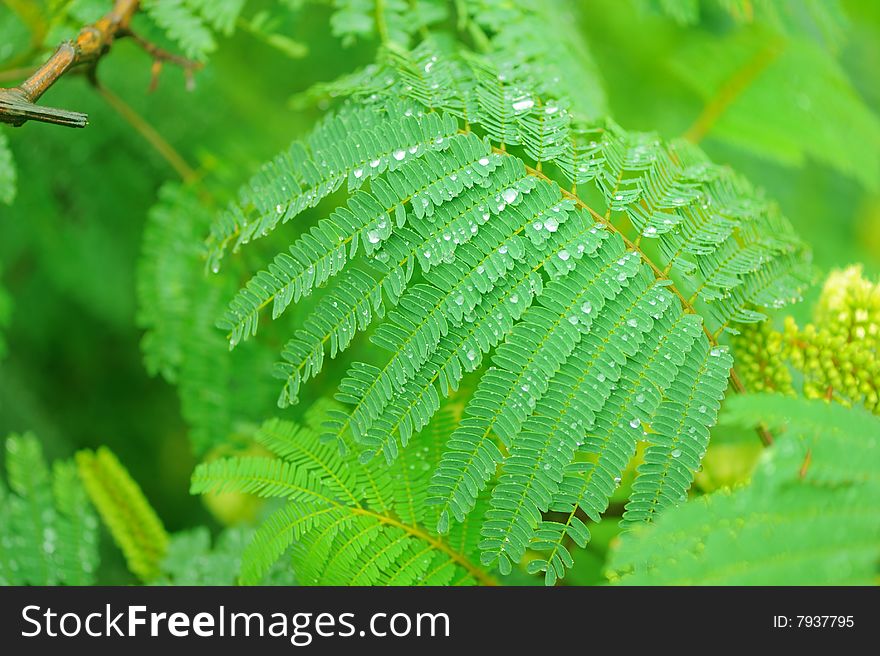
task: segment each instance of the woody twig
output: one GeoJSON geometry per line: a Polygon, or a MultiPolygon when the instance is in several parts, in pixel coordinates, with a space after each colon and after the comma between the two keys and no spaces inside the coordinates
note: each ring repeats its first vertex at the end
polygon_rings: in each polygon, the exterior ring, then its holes
{"type": "Polygon", "coordinates": [[[101,57],[108,53],[116,38],[130,37],[153,58],[154,84],[156,75],[164,62],[172,63],[183,68],[189,78],[201,65],[167,51],[150,43],[133,32],[130,26],[132,18],[139,8],[139,0],[115,0],[112,9],[94,24],[84,27],[75,39],[62,43],[47,61],[18,86],[10,88],[0,88],[0,122],[19,126],[30,120],[81,128],[87,126],[88,118],[84,113],[36,105],[37,101],[52,85],[73,68],[84,65],[91,68],[91,76],[94,80],[94,68],[101,57]]]}

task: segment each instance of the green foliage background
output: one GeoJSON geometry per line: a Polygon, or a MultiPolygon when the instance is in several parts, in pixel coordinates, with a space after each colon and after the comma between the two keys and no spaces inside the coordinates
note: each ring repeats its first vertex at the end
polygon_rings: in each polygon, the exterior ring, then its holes
{"type": "MultiPolygon", "coordinates": [[[[142,358],[135,283],[145,223],[163,184],[179,177],[136,130],[78,76],[68,76],[47,93],[43,103],[88,112],[91,126],[81,132],[32,123],[17,129],[0,128],[0,433],[35,431],[50,459],[67,457],[80,448],[108,445],[130,470],[170,532],[220,524],[189,491],[190,475],[202,455],[193,451],[176,389],[161,377],[150,377],[142,358]],[[5,159],[14,159],[18,184],[3,174],[5,159]]],[[[562,80],[583,93],[582,104],[598,113],[608,113],[627,129],[651,130],[668,139],[686,133],[732,70],[777,41],[788,43],[779,56],[735,97],[700,143],[714,161],[731,165],[776,198],[802,238],[813,246],[817,275],[861,261],[868,279],[880,275],[880,95],[876,82],[880,66],[880,5],[853,0],[841,3],[849,22],[836,33],[792,34],[761,24],[738,24],[714,2],[703,3],[700,21],[677,20],[656,10],[662,3],[598,0],[570,3],[571,26],[595,62],[593,78],[562,80]]],[[[278,11],[277,2],[249,2],[244,14],[249,22],[228,36],[221,30],[186,45],[189,55],[200,57],[208,37],[217,43],[190,92],[179,69],[166,65],[157,90],[149,94],[150,62],[132,41],[121,40],[99,66],[100,81],[148,121],[206,181],[214,211],[250,173],[314,124],[322,110],[302,102],[301,92],[371,62],[377,45],[372,27],[354,39],[345,14],[333,13],[332,3],[306,3],[296,10],[278,11]],[[262,9],[277,11],[277,21],[268,32],[255,27],[262,9]]],[[[33,23],[23,22],[15,1],[0,6],[0,75],[41,58],[44,49],[30,50],[29,41],[51,19],[42,44],[54,43],[82,21],[103,12],[105,2],[78,2],[67,18],[57,19],[64,4],[45,1],[33,23]]],[[[702,480],[744,481],[754,458],[753,434],[725,426],[717,428],[702,480]],[[713,459],[712,449],[728,450],[713,459]]],[[[619,529],[610,521],[595,527],[593,539],[566,583],[587,584],[602,581],[607,549],[619,529]]],[[[130,582],[121,556],[104,544],[106,565],[98,582],[130,582]]],[[[807,322],[818,285],[790,313],[807,322]]],[[[178,47],[144,18],[143,30],[170,48],[178,47]]],[[[531,582],[524,573],[513,573],[513,582],[531,582]]],[[[260,251],[264,258],[275,251],[269,243],[260,251]]],[[[193,532],[191,540],[208,541],[205,535],[193,532]]],[[[19,81],[3,76],[0,87],[19,81]]],[[[312,209],[309,222],[321,215],[312,209]]]]}

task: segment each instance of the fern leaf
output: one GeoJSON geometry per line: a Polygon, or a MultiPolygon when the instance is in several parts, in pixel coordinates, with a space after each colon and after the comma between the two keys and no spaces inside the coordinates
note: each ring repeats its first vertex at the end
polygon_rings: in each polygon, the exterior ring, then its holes
{"type": "Polygon", "coordinates": [[[391,468],[374,463],[358,466],[355,454],[340,452],[334,444],[321,441],[317,430],[340,405],[321,403],[310,414],[308,428],[272,419],[257,432],[257,439],[280,458],[241,458],[213,461],[200,465],[192,477],[193,492],[233,489],[266,496],[278,496],[288,500],[259,526],[243,555],[241,581],[246,584],[257,584],[285,552],[290,552],[298,581],[303,584],[360,585],[438,583],[472,584],[477,580],[488,580],[484,571],[469,562],[469,552],[457,550],[426,526],[426,520],[436,521],[436,516],[425,505],[432,461],[440,452],[430,440],[443,438],[440,433],[427,431],[419,435],[412,453],[397,460],[391,468]]]}
{"type": "Polygon", "coordinates": [[[56,461],[53,465],[53,493],[58,513],[57,531],[59,544],[63,546],[57,550],[56,559],[60,580],[67,585],[89,585],[93,583],[98,563],[98,521],[85,490],[80,480],[75,462],[70,461],[56,461]]]}
{"type": "MultiPolygon", "coordinates": [[[[634,329],[629,324],[631,313],[625,312],[610,325],[591,331],[570,357],[574,367],[552,381],[546,395],[527,422],[515,442],[492,497],[492,506],[483,529],[485,539],[483,546],[487,558],[504,553],[515,562],[523,555],[532,532],[541,521],[541,513],[548,510],[566,474],[566,468],[580,448],[590,448],[591,434],[601,428],[595,422],[608,405],[612,390],[598,384],[603,379],[611,378],[620,387],[625,381],[622,370],[617,368],[617,361],[648,353],[637,379],[639,387],[631,405],[633,416],[625,421],[636,436],[642,425],[639,415],[650,402],[646,397],[654,386],[662,391],[664,373],[675,368],[673,360],[662,357],[676,351],[687,352],[700,332],[700,322],[692,315],[683,315],[667,293],[647,301],[655,316],[634,329]],[[623,338],[633,351],[623,357],[608,346],[623,338]]],[[[624,454],[629,450],[625,432],[616,446],[624,454]]]]}
{"type": "Polygon", "coordinates": [[[372,323],[374,316],[383,317],[385,309],[382,294],[383,279],[377,280],[368,272],[350,268],[335,288],[318,303],[314,312],[307,318],[302,329],[297,330],[294,336],[285,346],[281,356],[285,361],[277,365],[275,371],[277,377],[285,381],[278,404],[283,407],[297,403],[301,385],[318,374],[324,366],[325,346],[329,341],[330,358],[334,358],[351,344],[358,331],[364,331],[372,323]]]}
{"type": "Polygon", "coordinates": [[[48,473],[39,444],[32,435],[19,436],[11,435],[6,442],[8,480],[10,488],[22,502],[17,503],[15,499],[10,500],[9,526],[13,529],[13,534],[20,536],[18,548],[10,552],[8,569],[22,570],[22,579],[50,583],[54,583],[56,579],[51,555],[54,550],[53,529],[55,518],[48,473]]]}
{"type": "Polygon", "coordinates": [[[296,540],[301,539],[304,534],[319,525],[319,521],[338,512],[337,508],[330,506],[317,506],[307,503],[287,504],[268,517],[257,529],[252,540],[243,554],[243,562],[241,570],[241,582],[245,585],[251,585],[260,582],[264,575],[291,545],[296,540]]]}
{"type": "Polygon", "coordinates": [[[169,538],[160,520],[143,494],[140,488],[114,454],[104,446],[95,451],[82,450],[76,453],[76,465],[88,495],[117,544],[125,556],[129,569],[144,582],[150,582],[160,574],[160,564],[165,554],[169,538]]]}
{"type": "MultiPolygon", "coordinates": [[[[649,445],[633,486],[633,492],[627,505],[622,524],[625,528],[639,522],[650,521],[653,516],[667,507],[678,505],[685,498],[708,445],[710,427],[714,424],[720,400],[727,386],[727,375],[733,363],[729,353],[713,347],[707,354],[704,350],[692,350],[678,373],[691,388],[688,393],[677,398],[667,398],[656,411],[651,422],[652,432],[648,437],[649,445]]],[[[682,393],[688,388],[681,386],[682,393]]]]}
{"type": "Polygon", "coordinates": [[[357,40],[377,38],[384,43],[394,43],[402,45],[408,45],[412,36],[424,31],[429,26],[443,22],[447,19],[449,11],[448,3],[443,0],[420,0],[416,2],[405,2],[401,0],[385,0],[377,3],[370,0],[335,0],[333,13],[330,18],[331,29],[334,36],[342,37],[343,46],[349,46],[357,40]]]}
{"type": "Polygon", "coordinates": [[[159,202],[152,208],[143,239],[141,260],[138,267],[137,284],[139,302],[138,325],[147,330],[141,345],[147,370],[154,375],[159,373],[170,383],[178,381],[178,373],[184,358],[185,338],[192,301],[190,286],[183,283],[189,279],[193,261],[201,257],[203,251],[197,237],[207,224],[203,222],[207,214],[195,197],[174,186],[166,185],[159,190],[159,202]],[[181,220],[181,216],[188,216],[190,220],[181,220]]]}
{"type": "MultiPolygon", "coordinates": [[[[340,116],[364,114],[372,125],[395,125],[394,108],[406,107],[414,126],[440,116],[458,126],[446,145],[371,178],[369,192],[352,185],[348,204],[315,229],[342,237],[334,265],[319,267],[317,258],[335,256],[331,240],[283,273],[276,259],[272,272],[259,273],[232,303],[225,323],[234,343],[255,331],[261,308],[272,302],[274,317],[320,284],[331,287],[317,307],[328,309],[323,317],[309,316],[284,351],[282,405],[296,401],[301,385],[323,367],[327,341],[333,358],[350,345],[356,331],[372,330],[371,340],[384,354],[351,365],[336,395],[347,407],[329,411],[322,435],[365,464],[364,504],[380,512],[402,512],[397,494],[416,478],[395,485],[371,460],[381,451],[392,470],[408,458],[414,441],[470,371],[480,380],[431,477],[427,491],[430,513],[409,516],[436,520],[436,533],[453,535],[453,524],[488,508],[479,530],[468,530],[467,544],[482,536],[482,562],[507,572],[528,548],[548,552],[530,565],[551,583],[571,566],[568,537],[583,547],[590,531],[574,514],[581,509],[597,521],[645,430],[652,436],[651,458],[677,460],[659,474],[646,464],[632,513],[646,504],[659,509],[673,504],[690,482],[726,384],[731,359],[717,341],[737,325],[762,320],[764,311],[795,299],[810,275],[809,254],[775,206],[731,170],[712,165],[695,146],[627,132],[610,122],[585,123],[567,102],[533,81],[526,70],[500,70],[484,58],[441,56],[428,40],[413,52],[387,47],[376,72],[347,80],[353,86],[338,91],[354,97],[340,116]],[[356,248],[382,211],[389,224],[374,248],[356,248]],[[570,515],[565,522],[544,521],[548,509],[570,515]],[[368,196],[381,199],[372,205],[352,203],[368,196]],[[488,493],[500,464],[499,485],[488,493]]],[[[380,540],[370,522],[335,515],[307,547],[317,577],[334,554],[342,563],[409,553],[406,539],[380,540]],[[357,526],[364,534],[352,537],[351,552],[333,553],[334,541],[357,526]]],[[[335,137],[322,125],[317,131],[330,145],[335,137]]]]}
{"type": "Polygon", "coordinates": [[[307,144],[296,142],[288,150],[263,167],[240,192],[238,201],[222,214],[211,228],[210,245],[210,266],[216,270],[228,244],[233,241],[235,249],[274,230],[279,223],[286,223],[333,192],[346,180],[349,192],[356,190],[365,182],[389,170],[393,171],[435,149],[446,148],[457,127],[453,118],[434,115],[420,122],[412,119],[412,110],[398,103],[387,106],[387,112],[371,108],[342,112],[319,125],[313,133],[307,144]]]}
{"type": "Polygon", "coordinates": [[[177,533],[171,536],[167,552],[162,563],[162,576],[156,583],[167,585],[231,585],[235,583],[236,575],[240,568],[240,553],[244,546],[243,536],[246,532],[240,529],[229,529],[219,536],[216,550],[211,551],[211,534],[205,526],[193,530],[177,533]]]}
{"type": "Polygon", "coordinates": [[[323,365],[324,343],[331,341],[331,358],[348,346],[355,335],[355,328],[365,330],[372,321],[373,313],[382,318],[385,313],[382,291],[392,304],[396,305],[406,289],[419,263],[422,272],[454,259],[456,249],[473,238],[480,226],[498,212],[500,194],[507,189],[529,184],[525,170],[514,158],[491,155],[484,158],[497,167],[493,176],[482,184],[466,189],[458,196],[434,209],[433,221],[416,224],[417,234],[402,228],[395,232],[383,245],[369,265],[377,273],[376,277],[353,269],[319,305],[307,320],[305,329],[286,345],[283,356],[291,364],[282,364],[277,370],[287,381],[281,397],[281,405],[294,404],[301,383],[315,375],[323,365]],[[356,283],[361,291],[360,295],[349,293],[347,287],[356,283]],[[369,298],[372,310],[364,305],[369,298]],[[330,324],[325,317],[334,317],[330,324]]]}
{"type": "Polygon", "coordinates": [[[237,287],[233,280],[205,273],[203,235],[211,220],[211,212],[201,201],[199,188],[168,184],[159,189],[160,200],[149,213],[143,236],[142,257],[137,270],[138,323],[145,331],[141,345],[148,371],[178,384],[182,414],[190,429],[188,436],[195,452],[201,454],[226,441],[239,425],[262,420],[272,408],[277,392],[267,374],[271,371],[273,353],[269,349],[253,348],[254,343],[229,354],[227,340],[213,327],[226,299],[237,287]],[[246,386],[240,383],[245,379],[250,381],[246,386]]]}
{"type": "Polygon", "coordinates": [[[547,388],[547,382],[556,375],[584,333],[588,333],[595,317],[601,314],[606,302],[623,303],[626,299],[620,294],[635,279],[644,292],[649,282],[649,274],[641,267],[638,259],[625,253],[623,243],[618,239],[610,239],[591,258],[587,258],[566,277],[549,283],[537,304],[528,309],[493,358],[497,368],[489,369],[481,381],[459,429],[451,436],[449,448],[435,474],[435,496],[442,505],[441,523],[447,525],[450,513],[460,521],[471,508],[478,492],[494,472],[501,455],[496,446],[487,444],[490,435],[495,434],[508,446],[547,388]]]}
{"type": "Polygon", "coordinates": [[[860,408],[848,409],[826,403],[765,395],[730,399],[727,421],[749,426],[763,420],[774,426],[787,425],[788,433],[780,437],[759,464],[750,485],[733,492],[717,492],[664,513],[653,526],[644,526],[624,536],[610,563],[610,572],[622,584],[773,584],[777,585],[874,584],[880,548],[880,485],[877,436],[880,432],[880,421],[860,408]],[[810,452],[809,467],[805,469],[805,458],[810,452]]]}
{"type": "MultiPolygon", "coordinates": [[[[367,255],[376,250],[378,244],[389,237],[393,229],[392,221],[401,228],[406,220],[405,202],[411,201],[414,214],[420,219],[433,213],[433,207],[474,184],[492,171],[491,162],[480,164],[486,157],[488,148],[481,140],[469,135],[456,135],[440,142],[449,148],[450,157],[442,158],[434,151],[423,153],[424,162],[416,159],[393,171],[384,179],[375,181],[370,193],[358,192],[350,200],[347,207],[336,211],[291,246],[289,252],[278,255],[269,269],[255,276],[231,303],[227,314],[219,325],[230,332],[231,346],[256,332],[260,310],[271,302],[273,318],[277,318],[291,302],[296,302],[335,275],[357,254],[360,244],[367,255]],[[428,184],[416,182],[441,171],[444,175],[428,184]]],[[[401,147],[391,154],[390,161],[403,161],[410,153],[401,147]]],[[[384,166],[380,158],[379,163],[376,168],[384,166]]]]}
{"type": "Polygon", "coordinates": [[[233,32],[236,21],[240,15],[246,0],[183,0],[191,9],[200,13],[201,17],[216,31],[228,36],[233,32]]]}
{"type": "Polygon", "coordinates": [[[550,12],[542,0],[521,0],[513,4],[502,0],[463,0],[464,8],[459,20],[464,20],[469,31],[478,33],[476,27],[487,34],[490,43],[489,56],[509,79],[520,77],[529,81],[537,81],[539,94],[551,86],[570,100],[580,114],[591,118],[606,115],[608,111],[608,104],[600,71],[578,27],[577,3],[557,3],[550,12]]]}
{"type": "Polygon", "coordinates": [[[279,457],[295,465],[304,471],[311,471],[322,478],[328,491],[334,498],[345,500],[355,505],[359,505],[358,482],[355,474],[346,467],[344,461],[335,454],[335,445],[330,445],[315,439],[314,431],[298,427],[294,424],[274,419],[265,422],[256,435],[256,440],[268,448],[279,457]]]}
{"type": "Polygon", "coordinates": [[[98,561],[97,520],[71,463],[56,461],[51,475],[45,463],[39,441],[31,434],[9,436],[6,441],[6,462],[9,490],[0,482],[0,579],[4,585],[88,585],[93,583],[98,561]]]}
{"type": "Polygon", "coordinates": [[[193,6],[195,0],[146,0],[143,4],[143,9],[153,22],[161,28],[171,40],[177,43],[187,57],[199,61],[205,61],[209,55],[216,49],[216,42],[210,30],[204,23],[193,6]]]}

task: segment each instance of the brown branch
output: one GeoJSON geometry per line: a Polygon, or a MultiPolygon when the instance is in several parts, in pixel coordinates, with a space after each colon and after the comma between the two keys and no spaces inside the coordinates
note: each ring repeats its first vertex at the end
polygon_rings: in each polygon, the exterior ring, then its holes
{"type": "Polygon", "coordinates": [[[18,126],[29,120],[34,120],[73,127],[85,127],[88,121],[87,114],[36,105],[37,100],[64,75],[76,66],[88,65],[92,74],[99,60],[108,52],[116,39],[127,37],[131,38],[154,59],[152,87],[163,62],[168,62],[183,68],[190,83],[193,71],[200,69],[201,64],[167,51],[139,36],[130,29],[130,23],[140,4],[139,0],[115,0],[113,7],[108,13],[93,24],[82,28],[74,40],[62,43],[47,61],[30,74],[25,81],[13,88],[0,88],[0,122],[18,126]]]}
{"type": "Polygon", "coordinates": [[[187,82],[187,89],[192,88],[193,82],[193,74],[202,68],[203,64],[166,50],[142,37],[128,28],[121,29],[118,37],[129,37],[148,54],[153,58],[153,73],[150,90],[154,90],[157,84],[159,74],[164,63],[169,63],[180,67],[184,72],[187,82]]]}
{"type": "Polygon", "coordinates": [[[85,127],[88,119],[85,114],[58,109],[36,106],[36,102],[55,82],[76,65],[87,63],[95,64],[109,49],[119,32],[127,28],[132,16],[138,10],[139,0],[116,0],[112,9],[103,17],[93,24],[83,28],[74,40],[62,43],[48,60],[18,86],[10,89],[0,89],[0,121],[18,126],[30,119],[75,127],[85,127]]]}

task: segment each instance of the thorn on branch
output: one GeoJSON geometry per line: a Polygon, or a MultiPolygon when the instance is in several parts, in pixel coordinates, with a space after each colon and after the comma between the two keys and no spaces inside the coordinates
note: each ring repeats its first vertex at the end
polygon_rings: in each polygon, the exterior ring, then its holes
{"type": "Polygon", "coordinates": [[[152,58],[150,92],[154,91],[158,85],[158,79],[165,63],[172,64],[179,67],[183,70],[186,80],[186,87],[188,91],[194,90],[194,73],[203,68],[203,63],[192,60],[164,49],[144,38],[127,27],[119,33],[118,37],[129,37],[152,58]]]}

